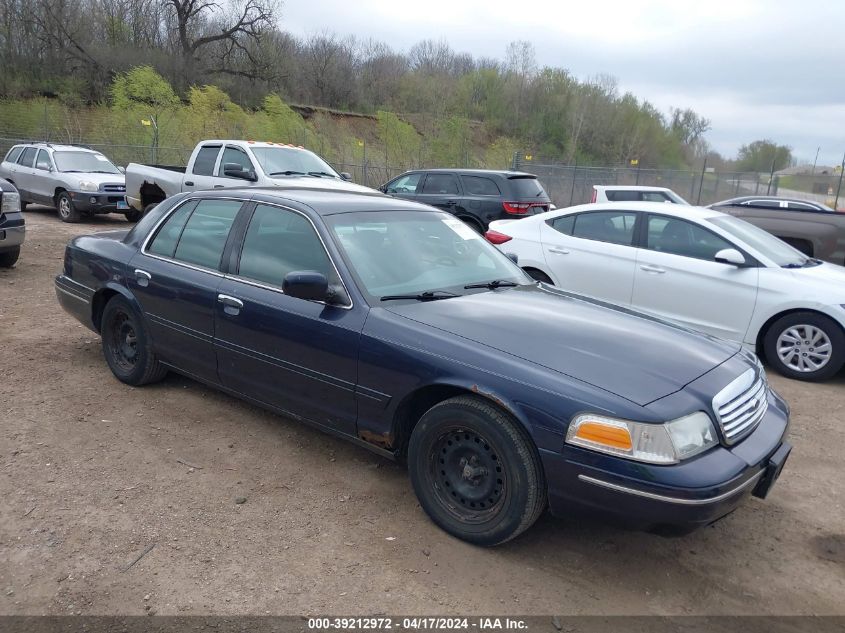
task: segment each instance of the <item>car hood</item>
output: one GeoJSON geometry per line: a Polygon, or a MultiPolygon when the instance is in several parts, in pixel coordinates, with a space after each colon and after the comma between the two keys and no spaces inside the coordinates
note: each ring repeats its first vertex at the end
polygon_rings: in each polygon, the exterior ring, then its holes
{"type": "Polygon", "coordinates": [[[278,186],[292,188],[314,188],[347,191],[373,193],[375,190],[355,183],[334,178],[322,177],[296,176],[289,176],[273,177],[272,182],[278,186]]]}
{"type": "Polygon", "coordinates": [[[801,292],[803,296],[818,295],[817,299],[824,303],[837,303],[845,297],[845,267],[825,262],[816,266],[806,268],[786,269],[780,269],[780,271],[786,270],[800,285],[794,290],[801,292]]]}
{"type": "Polygon", "coordinates": [[[577,379],[618,395],[642,406],[675,392],[736,354],[741,349],[738,345],[693,332],[638,313],[555,290],[530,285],[491,291],[434,301],[391,305],[386,309],[398,315],[451,333],[577,379]]]}
{"type": "Polygon", "coordinates": [[[104,184],[116,184],[125,185],[125,175],[121,173],[114,174],[83,172],[60,172],[62,179],[69,182],[74,181],[86,181],[96,183],[98,186],[104,184]]]}

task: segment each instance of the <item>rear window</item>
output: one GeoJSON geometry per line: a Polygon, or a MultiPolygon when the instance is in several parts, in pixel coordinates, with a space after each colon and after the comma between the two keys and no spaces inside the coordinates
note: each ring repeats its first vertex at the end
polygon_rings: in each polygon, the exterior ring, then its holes
{"type": "Polygon", "coordinates": [[[499,188],[495,182],[491,179],[486,177],[461,175],[461,180],[463,184],[465,193],[468,195],[491,196],[497,196],[501,195],[499,188]]]}
{"type": "Polygon", "coordinates": [[[10,162],[15,162],[23,149],[21,146],[16,146],[11,149],[7,154],[4,160],[10,162]]]}
{"type": "Polygon", "coordinates": [[[517,177],[509,179],[512,194],[515,198],[520,199],[526,198],[548,200],[548,196],[537,178],[531,177],[517,177]]]}
{"type": "Polygon", "coordinates": [[[620,190],[606,190],[605,194],[608,200],[614,202],[637,201],[642,201],[642,195],[640,191],[620,190]]]}
{"type": "Polygon", "coordinates": [[[211,176],[213,173],[215,163],[221,146],[204,146],[200,148],[195,159],[192,171],[193,174],[211,176]]]}

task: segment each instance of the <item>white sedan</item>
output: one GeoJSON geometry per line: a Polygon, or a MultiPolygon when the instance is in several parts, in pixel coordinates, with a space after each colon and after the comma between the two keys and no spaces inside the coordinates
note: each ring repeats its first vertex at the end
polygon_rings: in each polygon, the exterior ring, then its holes
{"type": "Polygon", "coordinates": [[[845,362],[845,268],[808,257],[770,234],[738,218],[709,209],[660,203],[629,202],[582,205],[545,213],[514,221],[502,220],[491,223],[486,237],[504,252],[518,256],[518,263],[534,278],[572,292],[632,308],[722,338],[737,341],[766,358],[775,369],[786,376],[804,380],[823,380],[835,375],[845,362]]]}

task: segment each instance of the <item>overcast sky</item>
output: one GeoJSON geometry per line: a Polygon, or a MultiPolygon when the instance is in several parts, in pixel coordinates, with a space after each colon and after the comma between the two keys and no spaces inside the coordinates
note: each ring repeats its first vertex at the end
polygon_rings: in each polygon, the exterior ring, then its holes
{"type": "Polygon", "coordinates": [[[688,0],[520,0],[425,0],[421,3],[398,0],[286,0],[282,11],[282,28],[302,37],[323,30],[364,38],[373,37],[404,51],[421,38],[446,39],[456,51],[503,59],[508,41],[527,39],[534,44],[539,64],[565,68],[581,79],[603,73],[615,76],[622,88],[666,111],[672,106],[689,107],[713,121],[707,139],[717,151],[732,157],[741,144],[765,137],[791,146],[797,159],[811,164],[820,145],[819,164],[839,164],[845,151],[845,0],[701,0],[693,3],[688,0]]]}

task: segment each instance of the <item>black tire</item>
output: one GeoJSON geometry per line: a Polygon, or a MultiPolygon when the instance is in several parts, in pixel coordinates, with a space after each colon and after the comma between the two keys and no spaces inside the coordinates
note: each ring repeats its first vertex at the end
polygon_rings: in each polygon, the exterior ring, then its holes
{"type": "Polygon", "coordinates": [[[126,218],[129,222],[137,222],[143,217],[143,213],[140,211],[134,209],[129,211],[124,214],[126,218]]]}
{"type": "Polygon", "coordinates": [[[835,321],[823,315],[812,312],[795,312],[781,317],[768,328],[764,338],[764,351],[767,361],[776,371],[790,378],[813,382],[829,379],[839,371],[845,362],[845,333],[835,321]]]}
{"type": "Polygon", "coordinates": [[[524,271],[527,274],[534,280],[546,283],[550,285],[554,285],[552,280],[543,272],[533,268],[525,268],[524,271]]]}
{"type": "Polygon", "coordinates": [[[546,485],[538,454],[530,438],[512,417],[483,399],[470,395],[456,397],[437,404],[425,413],[413,429],[408,450],[408,464],[411,481],[421,506],[435,523],[451,535],[477,545],[494,546],[515,538],[535,522],[546,507],[546,485]]]}
{"type": "Polygon", "coordinates": [[[21,198],[20,205],[20,211],[23,212],[25,211],[28,204],[28,202],[22,199],[21,198]]]}
{"type": "Polygon", "coordinates": [[[13,267],[19,258],[20,252],[20,247],[18,246],[4,252],[0,253],[0,267],[5,268],[9,268],[13,267]]]}
{"type": "Polygon", "coordinates": [[[73,201],[67,192],[61,192],[56,197],[55,203],[58,214],[61,220],[68,223],[75,223],[79,222],[81,218],[81,214],[75,207],[73,201]]]}
{"type": "Polygon", "coordinates": [[[104,309],[101,321],[101,332],[103,352],[107,363],[117,379],[129,385],[138,386],[163,380],[168,370],[157,359],[152,349],[152,342],[141,319],[126,299],[117,295],[109,300],[104,309]]]}

